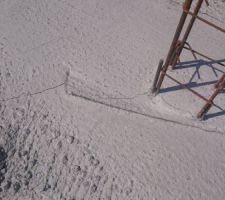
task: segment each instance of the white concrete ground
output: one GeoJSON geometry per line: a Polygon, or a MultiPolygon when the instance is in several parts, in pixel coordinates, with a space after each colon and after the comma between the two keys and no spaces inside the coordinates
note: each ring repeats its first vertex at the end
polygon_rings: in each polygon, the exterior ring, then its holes
{"type": "MultiPolygon", "coordinates": [[[[225,112],[215,109],[211,110],[206,121],[197,121],[195,115],[204,102],[194,97],[187,91],[178,89],[166,79],[162,92],[156,97],[152,96],[149,91],[159,59],[165,57],[181,12],[181,3],[177,0],[61,0],[0,0],[0,151],[0,199],[5,200],[41,199],[80,200],[86,199],[97,200],[111,199],[132,200],[150,199],[159,200],[206,200],[221,200],[225,198],[225,129],[224,124],[225,112]]],[[[225,36],[197,21],[189,40],[193,47],[209,54],[219,60],[225,60],[225,36]]],[[[212,92],[213,82],[220,76],[223,69],[217,65],[211,65],[200,58],[200,77],[194,76],[192,83],[197,91],[208,95],[212,92]]],[[[201,15],[225,28],[225,2],[212,0],[209,9],[204,6],[201,15]]],[[[178,69],[169,73],[187,84],[197,67],[193,66],[187,69],[178,69]]],[[[225,100],[223,92],[216,101],[223,109],[225,100]]],[[[193,61],[192,56],[185,52],[182,56],[182,61],[193,61]]]]}

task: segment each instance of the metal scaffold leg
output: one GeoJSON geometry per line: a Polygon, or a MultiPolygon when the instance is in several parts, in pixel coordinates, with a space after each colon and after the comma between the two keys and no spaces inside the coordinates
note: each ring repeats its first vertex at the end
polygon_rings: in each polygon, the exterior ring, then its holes
{"type": "Polygon", "coordinates": [[[218,87],[210,97],[208,101],[200,111],[197,115],[198,118],[202,118],[208,111],[212,106],[213,105],[213,101],[220,92],[224,89],[225,85],[225,77],[221,82],[218,87]]]}
{"type": "MultiPolygon", "coordinates": [[[[164,73],[166,72],[171,62],[171,57],[173,54],[176,48],[178,41],[178,40],[180,36],[184,25],[187,17],[187,13],[183,11],[178,25],[172,42],[164,65],[162,68],[162,72],[165,72],[163,73],[161,73],[158,82],[157,80],[157,85],[156,85],[154,90],[151,92],[158,93],[163,81],[165,74],[164,73]]],[[[193,0],[186,0],[183,6],[185,7],[185,9],[189,10],[192,4],[193,0]]]]}
{"type": "Polygon", "coordinates": [[[163,64],[163,60],[161,59],[159,62],[157,70],[155,76],[153,84],[151,90],[152,93],[155,93],[157,89],[157,85],[159,77],[163,64]]]}

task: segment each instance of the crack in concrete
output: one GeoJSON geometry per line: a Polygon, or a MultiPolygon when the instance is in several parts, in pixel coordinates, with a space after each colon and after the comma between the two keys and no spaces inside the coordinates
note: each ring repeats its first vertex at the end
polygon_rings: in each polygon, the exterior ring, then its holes
{"type": "MultiPolygon", "coordinates": [[[[211,130],[199,127],[199,126],[188,124],[173,120],[157,116],[146,113],[139,112],[134,110],[125,108],[112,104],[91,98],[84,95],[80,95],[73,92],[72,94],[68,94],[69,93],[65,91],[67,94],[72,96],[83,99],[83,100],[98,104],[115,109],[123,111],[129,113],[145,117],[157,120],[160,120],[169,123],[177,124],[178,125],[187,127],[192,128],[198,129],[205,132],[212,133],[216,133],[222,135],[224,135],[225,133],[221,131],[215,130],[211,130]]],[[[48,91],[53,90],[66,85],[72,87],[74,86],[68,84],[68,76],[67,76],[65,81],[57,85],[32,93],[29,92],[27,93],[24,92],[17,96],[8,98],[6,99],[0,100],[0,102],[4,102],[20,98],[20,97],[25,95],[29,96],[33,96],[44,93],[48,91]]],[[[134,97],[108,98],[103,98],[106,99],[128,99],[132,100],[132,99],[136,98],[141,95],[144,95],[146,92],[142,94],[139,94],[132,96],[134,97]]]]}
{"type": "Polygon", "coordinates": [[[6,102],[8,101],[17,99],[21,97],[22,96],[32,96],[43,93],[48,91],[53,90],[62,86],[65,85],[65,81],[61,83],[52,87],[46,88],[44,89],[33,93],[29,92],[24,92],[16,96],[7,98],[5,99],[1,99],[0,102],[6,102]]]}

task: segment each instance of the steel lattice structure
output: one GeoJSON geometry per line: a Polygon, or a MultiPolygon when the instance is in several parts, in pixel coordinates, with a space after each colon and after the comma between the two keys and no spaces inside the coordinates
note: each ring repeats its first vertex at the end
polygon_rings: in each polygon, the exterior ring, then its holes
{"type": "Polygon", "coordinates": [[[216,108],[222,109],[213,102],[217,96],[225,87],[225,71],[224,73],[215,84],[215,88],[213,94],[208,98],[203,96],[186,85],[177,80],[167,73],[167,71],[171,65],[171,69],[176,69],[176,66],[180,60],[180,56],[183,50],[187,50],[191,52],[195,59],[197,54],[198,55],[225,67],[225,64],[210,57],[196,50],[192,49],[190,45],[188,44],[187,40],[189,36],[196,19],[210,26],[223,33],[225,33],[225,29],[224,29],[209,21],[199,16],[198,15],[201,8],[204,2],[209,5],[208,0],[197,0],[196,4],[192,13],[191,8],[194,0],[185,0],[183,7],[183,11],[178,25],[175,33],[167,56],[164,63],[164,60],[160,60],[154,80],[152,88],[152,93],[158,94],[165,78],[166,77],[170,79],[181,86],[185,88],[198,97],[205,101],[205,104],[198,113],[197,116],[198,118],[202,118],[209,110],[212,106],[218,107],[216,108]],[[191,17],[186,28],[184,26],[187,20],[188,15],[192,16],[191,17]],[[183,37],[180,40],[181,34],[184,31],[183,37]]]}

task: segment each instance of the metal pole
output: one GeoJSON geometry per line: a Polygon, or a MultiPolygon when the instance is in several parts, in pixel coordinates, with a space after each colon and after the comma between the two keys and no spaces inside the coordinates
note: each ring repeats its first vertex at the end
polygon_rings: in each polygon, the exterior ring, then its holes
{"type": "Polygon", "coordinates": [[[206,114],[213,104],[213,101],[218,94],[224,89],[225,85],[225,79],[224,79],[219,86],[211,96],[208,101],[200,111],[197,115],[198,118],[201,118],[206,114]]]}
{"type": "Polygon", "coordinates": [[[163,60],[161,59],[160,59],[156,73],[153,84],[151,91],[153,93],[155,93],[157,89],[156,87],[159,77],[163,64],[163,60]]]}
{"type": "MultiPolygon", "coordinates": [[[[192,17],[187,28],[182,40],[181,43],[178,48],[175,56],[172,61],[172,68],[173,70],[175,66],[177,62],[177,61],[181,54],[184,47],[185,43],[186,42],[188,38],[194,23],[202,5],[203,1],[204,0],[198,0],[198,1],[194,10],[193,16],[192,17]]],[[[189,11],[185,9],[184,12],[187,14],[189,11]]]]}
{"type": "MultiPolygon", "coordinates": [[[[162,70],[164,73],[161,73],[161,75],[159,79],[159,81],[156,88],[157,88],[155,92],[158,93],[160,88],[161,88],[162,83],[165,76],[165,73],[167,70],[170,64],[171,60],[171,58],[176,48],[177,43],[181,33],[187,17],[187,13],[183,11],[178,25],[172,42],[170,48],[164,65],[162,70]]],[[[183,5],[184,10],[188,10],[189,12],[193,0],[185,0],[184,4],[183,5]]]]}
{"type": "Polygon", "coordinates": [[[218,88],[223,80],[225,79],[225,72],[220,79],[219,79],[215,85],[215,88],[218,88]]]}

